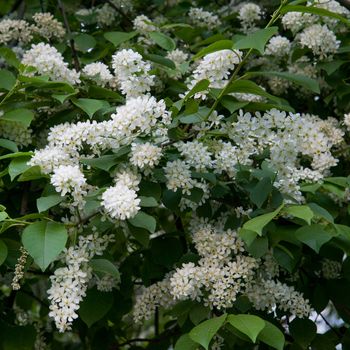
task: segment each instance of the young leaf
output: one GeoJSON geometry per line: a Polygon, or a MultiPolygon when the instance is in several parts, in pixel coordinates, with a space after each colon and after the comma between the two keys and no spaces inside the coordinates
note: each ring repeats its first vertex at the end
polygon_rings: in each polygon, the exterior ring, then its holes
{"type": "Polygon", "coordinates": [[[243,229],[255,232],[259,235],[262,235],[262,229],[274,218],[278,215],[281,210],[283,206],[283,204],[274,211],[273,212],[261,215],[249,220],[243,225],[243,229]]]}
{"type": "Polygon", "coordinates": [[[152,40],[159,46],[165,50],[170,51],[174,50],[176,48],[176,44],[174,40],[168,36],[160,32],[150,32],[149,35],[152,40]]]}
{"type": "Polygon", "coordinates": [[[268,28],[261,29],[239,40],[235,43],[234,44],[234,49],[250,49],[250,48],[258,50],[263,55],[265,46],[269,39],[274,35],[278,33],[278,27],[270,27],[268,28]]]}
{"type": "Polygon", "coordinates": [[[264,329],[265,325],[265,321],[259,317],[254,315],[250,315],[241,314],[237,315],[228,315],[227,320],[231,325],[239,331],[246,335],[251,339],[253,343],[255,343],[258,335],[264,329]]]}
{"type": "Polygon", "coordinates": [[[77,49],[78,50],[83,52],[87,52],[95,47],[97,42],[93,36],[85,33],[81,33],[74,37],[74,42],[77,49]]]}
{"type": "Polygon", "coordinates": [[[39,222],[34,222],[25,228],[22,235],[22,243],[25,248],[33,258],[36,264],[44,271],[47,267],[59,254],[64,249],[68,236],[64,225],[56,222],[41,221],[39,222]]]}
{"type": "Polygon", "coordinates": [[[13,74],[13,73],[7,70],[3,69],[1,69],[0,72],[0,89],[8,90],[9,91],[14,86],[16,82],[16,78],[13,74]]]}
{"type": "Polygon", "coordinates": [[[311,221],[314,215],[313,211],[306,205],[296,205],[292,206],[286,207],[283,209],[284,214],[285,213],[304,220],[310,225],[311,223],[311,221]]]}
{"type": "Polygon", "coordinates": [[[192,340],[191,339],[189,335],[190,334],[184,334],[176,342],[174,350],[197,350],[198,348],[198,344],[192,340]]]}
{"type": "Polygon", "coordinates": [[[34,113],[27,109],[21,108],[19,109],[14,109],[10,111],[3,113],[5,114],[0,117],[0,120],[5,120],[11,122],[16,122],[21,124],[25,127],[28,127],[31,123],[31,122],[34,118],[34,113]]]}
{"type": "Polygon", "coordinates": [[[105,316],[112,306],[114,301],[112,293],[101,292],[94,288],[88,290],[85,297],[80,305],[79,312],[80,317],[86,324],[89,328],[95,323],[101,319],[105,316]]]}
{"type": "Polygon", "coordinates": [[[45,197],[41,197],[37,199],[37,204],[38,212],[40,213],[47,210],[52,207],[55,206],[60,203],[64,200],[64,197],[59,195],[52,195],[45,197]]]}
{"type": "Polygon", "coordinates": [[[133,218],[129,219],[128,220],[130,224],[136,227],[143,228],[147,230],[152,233],[154,233],[156,228],[156,221],[154,217],[141,211],[139,211],[133,218]]]}
{"type": "Polygon", "coordinates": [[[0,147],[5,148],[13,152],[18,152],[18,148],[15,142],[5,139],[0,139],[0,147]]]}
{"type": "Polygon", "coordinates": [[[313,224],[308,226],[304,226],[298,229],[295,233],[296,238],[300,241],[307,245],[318,253],[323,244],[327,243],[327,242],[333,238],[333,235],[329,232],[324,230],[323,226],[319,224],[313,224]]]}
{"type": "Polygon", "coordinates": [[[120,32],[117,31],[113,32],[108,32],[104,33],[104,37],[109,41],[116,47],[120,45],[122,43],[131,39],[137,35],[138,34],[136,31],[130,32],[120,32]]]}
{"type": "Polygon", "coordinates": [[[194,87],[188,92],[184,99],[185,101],[187,100],[194,95],[199,92],[204,91],[208,89],[210,83],[209,80],[205,79],[203,79],[196,83],[194,87]]]}
{"type": "Polygon", "coordinates": [[[108,171],[115,165],[119,162],[118,161],[119,156],[117,155],[105,155],[98,158],[83,158],[79,161],[83,164],[88,165],[92,167],[108,171]]]}
{"type": "Polygon", "coordinates": [[[75,105],[81,109],[86,113],[87,113],[90,118],[94,115],[94,113],[103,108],[109,108],[110,106],[108,102],[103,100],[92,99],[82,98],[78,99],[72,98],[71,100],[75,105]]]}
{"type": "Polygon", "coordinates": [[[8,170],[11,180],[12,181],[13,181],[15,177],[24,172],[32,166],[28,164],[28,162],[31,158],[32,157],[25,156],[23,157],[14,158],[9,165],[8,170]]]}
{"type": "Polygon", "coordinates": [[[101,272],[105,274],[108,274],[118,279],[120,276],[119,272],[116,266],[110,261],[106,259],[102,259],[98,258],[99,259],[92,259],[89,264],[92,268],[94,272],[101,272]]]}
{"type": "Polygon", "coordinates": [[[222,315],[222,316],[210,319],[203,322],[192,329],[189,334],[190,338],[197,343],[201,345],[207,350],[209,349],[209,346],[210,342],[214,336],[222,326],[226,320],[227,315],[226,314],[222,315]]]}
{"type": "Polygon", "coordinates": [[[284,335],[281,330],[271,323],[265,320],[265,326],[258,336],[258,340],[259,340],[277,350],[282,350],[284,349],[285,339],[284,335]]]}

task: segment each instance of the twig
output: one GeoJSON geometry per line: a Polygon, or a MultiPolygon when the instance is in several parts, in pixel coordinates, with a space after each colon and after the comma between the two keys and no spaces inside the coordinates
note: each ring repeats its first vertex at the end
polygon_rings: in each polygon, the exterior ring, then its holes
{"type": "Polygon", "coordinates": [[[106,2],[116,11],[127,21],[129,25],[133,25],[132,21],[131,20],[126,14],[123,10],[116,6],[112,1],[108,0],[106,2]]]}
{"type": "Polygon", "coordinates": [[[322,313],[319,314],[323,320],[328,326],[338,337],[338,338],[342,338],[342,336],[328,321],[322,314],[322,313]]]}
{"type": "Polygon", "coordinates": [[[71,49],[74,63],[75,69],[78,71],[80,71],[80,64],[77,52],[75,48],[74,40],[73,40],[70,27],[63,4],[61,0],[57,0],[58,5],[62,14],[64,25],[66,29],[69,39],[71,49]]]}
{"type": "Polygon", "coordinates": [[[24,186],[22,198],[21,202],[20,215],[25,215],[27,213],[28,207],[28,201],[29,187],[29,183],[26,183],[24,186]]]}

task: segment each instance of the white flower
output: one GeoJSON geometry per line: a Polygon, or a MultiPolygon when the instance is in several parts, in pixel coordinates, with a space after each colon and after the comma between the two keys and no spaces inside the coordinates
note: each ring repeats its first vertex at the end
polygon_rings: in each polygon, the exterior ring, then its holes
{"type": "Polygon", "coordinates": [[[123,220],[134,217],[140,209],[139,204],[140,204],[140,200],[137,196],[136,192],[118,181],[115,186],[108,188],[102,195],[102,205],[109,216],[114,219],[123,220]]]}
{"type": "Polygon", "coordinates": [[[35,21],[35,25],[33,29],[35,33],[36,33],[48,40],[52,38],[59,39],[63,38],[66,33],[64,28],[61,22],[57,21],[51,13],[35,13],[33,16],[33,20],[35,21]]]}
{"type": "Polygon", "coordinates": [[[290,52],[291,48],[291,44],[289,40],[285,37],[281,36],[278,35],[271,38],[267,45],[265,50],[265,54],[268,55],[272,56],[279,57],[287,56],[290,52]]]}
{"type": "Polygon", "coordinates": [[[151,65],[142,60],[142,56],[138,53],[130,49],[125,49],[115,53],[112,57],[112,66],[114,70],[116,77],[118,83],[123,94],[127,95],[129,97],[133,97],[138,96],[150,90],[150,89],[154,84],[154,76],[148,74],[151,69],[151,65]]]}
{"type": "Polygon", "coordinates": [[[83,74],[92,79],[96,81],[98,85],[105,86],[112,81],[113,77],[108,67],[108,66],[101,62],[95,62],[87,65],[82,70],[83,74]]]}
{"type": "Polygon", "coordinates": [[[294,34],[306,27],[313,24],[317,21],[317,17],[309,13],[295,12],[289,12],[282,16],[282,23],[285,29],[287,29],[291,30],[294,34]]]}
{"type": "Polygon", "coordinates": [[[33,28],[25,20],[21,20],[3,19],[0,23],[0,44],[6,44],[12,41],[18,41],[21,43],[27,43],[31,41],[33,37],[33,31],[32,33],[33,28]]]}
{"type": "Polygon", "coordinates": [[[257,5],[253,3],[246,3],[240,8],[238,17],[241,23],[242,27],[242,28],[245,33],[253,31],[256,28],[255,25],[262,17],[262,9],[257,5]]]}
{"type": "Polygon", "coordinates": [[[317,56],[321,59],[326,58],[337,52],[340,44],[335,35],[326,25],[315,24],[305,29],[300,35],[299,40],[302,47],[306,47],[312,50],[313,54],[317,56]]]}
{"type": "Polygon", "coordinates": [[[143,34],[155,31],[157,31],[157,27],[156,26],[152,24],[152,22],[147,16],[143,15],[139,15],[133,20],[133,24],[134,30],[136,30],[143,34]]]}
{"type": "Polygon", "coordinates": [[[218,16],[208,11],[204,11],[202,8],[198,8],[192,7],[189,12],[188,15],[191,20],[196,26],[201,27],[206,27],[210,29],[212,29],[221,25],[221,22],[218,16]]]}
{"type": "Polygon", "coordinates": [[[158,164],[160,159],[162,155],[162,150],[161,148],[150,143],[148,142],[143,144],[133,143],[132,145],[130,162],[141,169],[148,168],[152,168],[158,164]]]}
{"type": "Polygon", "coordinates": [[[37,44],[32,44],[31,49],[25,52],[22,59],[22,64],[35,67],[37,71],[40,75],[47,75],[53,80],[63,80],[73,84],[80,82],[79,73],[73,69],[69,69],[67,63],[63,61],[63,56],[53,47],[48,44],[41,43],[37,44]]]}
{"type": "Polygon", "coordinates": [[[176,160],[171,162],[167,162],[166,166],[164,167],[165,175],[167,179],[167,188],[175,192],[178,189],[182,189],[183,193],[190,194],[190,190],[194,187],[194,182],[191,178],[190,166],[183,161],[179,160],[176,160]]]}

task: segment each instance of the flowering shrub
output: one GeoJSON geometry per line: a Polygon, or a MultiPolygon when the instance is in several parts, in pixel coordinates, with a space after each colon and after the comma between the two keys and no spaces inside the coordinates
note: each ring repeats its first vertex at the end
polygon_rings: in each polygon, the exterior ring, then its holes
{"type": "Polygon", "coordinates": [[[267,2],[209,1],[39,1],[0,1],[0,59],[0,176],[1,180],[0,223],[0,349],[150,349],[155,350],[246,349],[348,349],[350,342],[350,272],[349,149],[350,117],[349,52],[350,12],[345,1],[325,0],[267,2]]]}

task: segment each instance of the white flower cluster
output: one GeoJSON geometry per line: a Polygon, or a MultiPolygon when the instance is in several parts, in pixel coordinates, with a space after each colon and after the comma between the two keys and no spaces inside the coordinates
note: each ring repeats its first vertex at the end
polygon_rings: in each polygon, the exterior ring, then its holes
{"type": "Polygon", "coordinates": [[[175,299],[183,300],[188,299],[199,300],[203,299],[205,303],[212,307],[220,309],[232,307],[238,293],[244,292],[245,286],[252,278],[258,266],[258,260],[243,254],[244,253],[243,242],[237,237],[235,232],[230,230],[224,231],[220,228],[208,224],[204,227],[197,230],[193,236],[193,241],[198,252],[201,257],[197,265],[191,263],[183,264],[182,267],[176,270],[170,279],[171,293],[175,299]]]}
{"type": "Polygon", "coordinates": [[[136,30],[143,34],[146,34],[155,31],[157,31],[157,27],[153,24],[152,23],[151,19],[144,15],[139,15],[133,20],[133,24],[134,30],[136,30]]]}
{"type": "Polygon", "coordinates": [[[64,332],[71,329],[72,322],[78,317],[77,311],[80,303],[85,296],[89,280],[92,278],[92,271],[88,264],[91,258],[95,255],[102,255],[103,251],[107,248],[108,244],[113,241],[113,235],[105,235],[101,237],[100,238],[97,233],[86,236],[79,236],[79,240],[78,244],[65,250],[62,258],[66,266],[56,269],[54,275],[50,277],[51,283],[51,288],[47,291],[50,302],[50,309],[49,316],[53,318],[57,327],[60,332],[64,332]]]}
{"type": "Polygon", "coordinates": [[[152,168],[158,164],[160,159],[162,155],[162,150],[161,148],[150,143],[147,142],[143,144],[139,143],[133,143],[131,146],[131,156],[130,161],[132,165],[136,166],[142,170],[147,170],[152,168]]]}
{"type": "Polygon", "coordinates": [[[344,117],[343,122],[349,132],[350,130],[350,113],[346,113],[348,114],[344,114],[344,117]]]}
{"type": "MultiPolygon", "coordinates": [[[[157,164],[161,156],[161,148],[150,143],[141,144],[132,142],[139,136],[146,135],[151,136],[153,132],[155,139],[159,139],[159,130],[166,130],[166,126],[170,121],[170,114],[166,109],[164,101],[158,101],[152,96],[145,95],[135,98],[131,98],[127,100],[126,104],[117,108],[116,113],[112,115],[110,120],[99,123],[95,121],[79,122],[75,124],[63,124],[53,127],[50,132],[48,138],[49,143],[44,149],[36,151],[30,162],[31,165],[39,165],[44,173],[51,174],[51,182],[62,196],[70,194],[74,201],[70,204],[82,208],[85,196],[89,187],[79,165],[79,151],[87,152],[85,147],[89,145],[93,155],[99,155],[101,149],[117,149],[122,146],[132,144],[131,161],[142,170],[149,169],[157,164]]],[[[139,208],[140,201],[137,197],[136,193],[139,180],[136,175],[136,179],[127,172],[119,172],[116,176],[117,180],[115,185],[104,192],[102,204],[108,214],[113,218],[123,220],[135,216],[139,208]]]]}
{"type": "Polygon", "coordinates": [[[29,23],[24,20],[19,20],[5,19],[0,22],[0,44],[6,44],[13,41],[17,41],[21,43],[27,43],[31,41],[33,37],[32,31],[32,27],[29,23]]]}
{"type": "Polygon", "coordinates": [[[51,183],[55,188],[56,191],[61,193],[61,196],[65,196],[67,194],[71,194],[75,202],[71,205],[82,207],[85,203],[83,198],[87,193],[86,189],[87,185],[84,175],[77,165],[61,165],[54,169],[51,178],[51,183]]]}
{"type": "Polygon", "coordinates": [[[276,306],[280,309],[293,315],[300,318],[309,317],[312,310],[308,300],[304,298],[302,294],[298,292],[291,286],[289,286],[278,281],[268,279],[266,280],[255,280],[254,283],[247,287],[247,296],[257,310],[266,310],[270,312],[274,311],[276,306]]]}
{"type": "Polygon", "coordinates": [[[221,25],[221,22],[218,16],[208,11],[205,11],[201,8],[192,7],[189,12],[188,15],[191,20],[193,24],[199,27],[206,27],[210,29],[213,29],[221,25]]]}
{"type": "Polygon", "coordinates": [[[229,133],[231,139],[242,148],[250,149],[255,144],[252,152],[246,152],[249,154],[259,153],[265,148],[270,148],[270,155],[268,160],[271,165],[277,172],[277,177],[275,185],[279,187],[282,192],[292,195],[296,199],[302,200],[298,184],[300,180],[307,180],[316,181],[326,175],[331,167],[337,165],[337,160],[331,155],[331,148],[342,140],[342,133],[332,120],[327,122],[315,116],[309,115],[303,115],[281,112],[274,109],[263,114],[257,113],[254,117],[249,113],[240,112],[238,118],[237,122],[233,123],[229,133]],[[306,168],[300,166],[300,160],[303,156],[311,159],[311,168],[306,168]]]}
{"type": "Polygon", "coordinates": [[[53,80],[61,80],[66,81],[70,83],[75,84],[80,82],[79,73],[73,69],[69,69],[67,63],[63,61],[63,56],[56,49],[48,44],[40,43],[38,44],[33,44],[29,50],[24,53],[22,60],[22,64],[29,66],[35,67],[37,71],[40,75],[47,75],[53,80]]]}
{"type": "MultiPolygon", "coordinates": [[[[209,87],[214,88],[223,88],[227,82],[230,73],[241,60],[242,52],[238,50],[231,50],[226,49],[218,51],[206,55],[202,58],[189,80],[187,87],[189,92],[195,85],[195,84],[204,79],[208,79],[210,83],[209,87]]],[[[200,98],[205,99],[207,93],[206,91],[202,91],[195,94],[195,98],[200,98]]]]}
{"type": "Polygon", "coordinates": [[[33,17],[35,24],[33,28],[34,32],[47,40],[52,39],[60,39],[65,36],[66,32],[61,22],[57,21],[51,13],[35,13],[33,17]]]}
{"type": "Polygon", "coordinates": [[[256,23],[261,20],[263,12],[261,8],[257,5],[253,3],[246,3],[240,8],[238,16],[242,27],[243,32],[248,33],[253,31],[258,28],[256,28],[256,23]]]}
{"type": "Polygon", "coordinates": [[[133,312],[133,317],[135,322],[139,323],[145,320],[149,319],[153,316],[155,312],[157,307],[163,307],[168,308],[174,305],[175,301],[170,294],[169,287],[170,289],[168,276],[164,280],[154,284],[146,288],[144,288],[136,298],[136,300],[133,312]]]}
{"type": "Polygon", "coordinates": [[[299,40],[301,46],[306,47],[312,50],[313,54],[321,59],[327,58],[333,54],[336,53],[339,47],[340,43],[337,39],[335,34],[325,25],[318,24],[314,24],[306,28],[300,33],[299,40]]]}
{"type": "Polygon", "coordinates": [[[173,77],[176,78],[180,78],[183,74],[182,66],[185,64],[189,57],[189,54],[179,49],[174,49],[176,50],[169,51],[165,57],[173,61],[177,70],[175,74],[173,74],[173,77]]]}
{"type": "Polygon", "coordinates": [[[132,188],[130,188],[121,181],[117,181],[117,182],[113,187],[109,187],[102,195],[102,205],[104,209],[109,216],[114,219],[121,220],[125,220],[134,217],[140,209],[140,200],[137,196],[136,191],[132,188]]]}
{"type": "Polygon", "coordinates": [[[313,24],[317,21],[317,17],[316,17],[309,13],[295,12],[289,12],[282,16],[282,23],[285,29],[287,29],[291,30],[294,34],[301,30],[302,29],[313,24]]]}
{"type": "Polygon", "coordinates": [[[110,26],[115,20],[118,14],[114,8],[107,3],[104,3],[101,7],[97,7],[95,10],[96,18],[96,22],[101,26],[110,26]]]}
{"type": "Polygon", "coordinates": [[[266,47],[265,52],[266,55],[277,57],[277,58],[282,57],[288,56],[290,52],[291,48],[291,43],[288,38],[279,35],[271,38],[266,47]]]}
{"type": "MultiPolygon", "coordinates": [[[[0,119],[0,137],[14,141],[19,147],[28,146],[32,141],[32,131],[30,128],[26,128],[22,123],[15,122],[3,120],[0,119]]],[[[4,114],[0,111],[0,117],[4,114]]]]}
{"type": "Polygon", "coordinates": [[[87,65],[83,68],[82,73],[89,78],[93,80],[99,85],[104,87],[105,86],[109,84],[113,84],[113,80],[114,76],[111,73],[108,67],[108,66],[101,62],[95,62],[87,65]]]}
{"type": "Polygon", "coordinates": [[[154,76],[148,73],[151,69],[151,65],[143,60],[140,54],[130,49],[124,49],[119,51],[112,56],[112,66],[114,70],[117,81],[123,94],[127,95],[127,97],[133,97],[138,96],[146,92],[150,91],[150,87],[154,85],[154,76]]]}
{"type": "Polygon", "coordinates": [[[328,259],[324,259],[322,262],[322,274],[325,279],[335,279],[340,278],[341,275],[342,265],[340,262],[328,259]]]}

